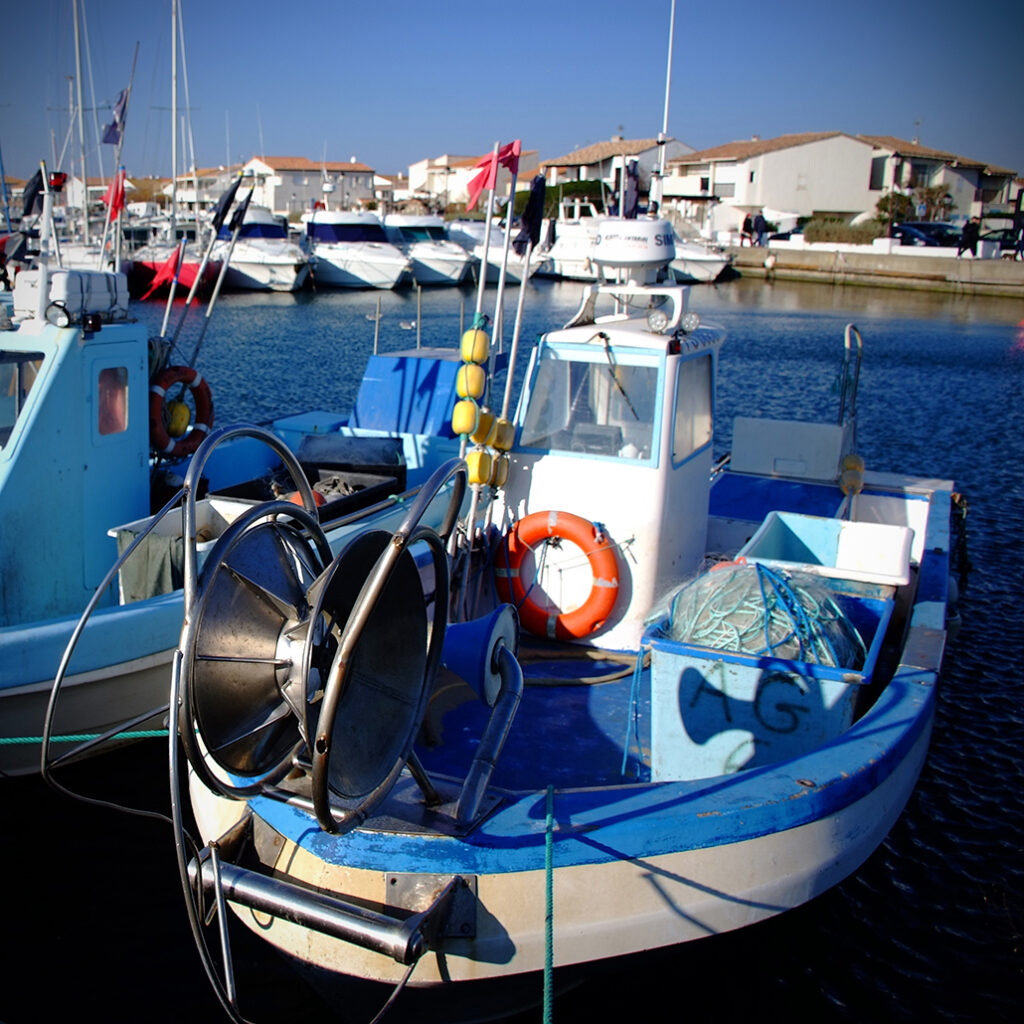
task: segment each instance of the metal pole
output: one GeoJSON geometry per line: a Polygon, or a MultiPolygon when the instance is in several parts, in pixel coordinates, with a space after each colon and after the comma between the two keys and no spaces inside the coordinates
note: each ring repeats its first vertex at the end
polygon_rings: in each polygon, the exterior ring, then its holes
{"type": "Polygon", "coordinates": [[[524,261],[524,283],[520,286],[515,323],[506,375],[506,382],[501,413],[501,418],[507,419],[514,376],[515,363],[517,358],[525,293],[525,281],[528,277],[530,261],[532,253],[532,238],[528,241],[524,261]]]}
{"type": "Polygon", "coordinates": [[[77,100],[77,112],[81,152],[81,163],[83,194],[83,240],[86,245],[90,243],[88,208],[88,186],[86,164],[86,150],[84,132],[81,59],[80,29],[79,22],[79,0],[74,0],[73,4],[75,49],[77,100]]]}

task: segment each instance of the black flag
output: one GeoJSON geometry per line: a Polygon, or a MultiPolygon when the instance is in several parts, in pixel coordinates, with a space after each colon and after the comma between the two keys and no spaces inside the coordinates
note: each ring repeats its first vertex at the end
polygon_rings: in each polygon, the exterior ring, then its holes
{"type": "Polygon", "coordinates": [[[521,257],[525,254],[528,242],[535,249],[539,242],[545,202],[545,179],[543,175],[537,174],[531,182],[529,197],[520,220],[521,228],[519,233],[513,241],[512,246],[516,253],[521,257]]]}
{"type": "Polygon", "coordinates": [[[250,189],[245,198],[236,208],[229,223],[229,232],[233,233],[243,223],[254,189],[250,189]]]}
{"type": "Polygon", "coordinates": [[[42,194],[43,186],[42,171],[37,169],[35,173],[25,186],[23,192],[23,208],[22,219],[32,216],[36,211],[37,201],[42,194]]]}
{"type": "Polygon", "coordinates": [[[218,233],[225,220],[228,211],[234,201],[238,189],[242,179],[239,175],[223,194],[218,201],[213,212],[212,222],[214,234],[218,233]]]}

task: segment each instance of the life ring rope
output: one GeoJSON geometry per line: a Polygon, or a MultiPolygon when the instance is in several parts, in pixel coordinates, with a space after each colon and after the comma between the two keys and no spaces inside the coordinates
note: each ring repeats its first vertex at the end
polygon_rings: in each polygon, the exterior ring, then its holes
{"type": "Polygon", "coordinates": [[[150,385],[150,399],[149,410],[151,447],[158,454],[168,458],[178,458],[192,453],[198,448],[212,427],[214,418],[214,409],[210,386],[197,369],[186,366],[170,366],[163,370],[150,385]],[[184,384],[193,395],[195,406],[195,416],[191,430],[176,438],[170,436],[167,424],[165,399],[168,391],[176,384],[184,384]]]}
{"type": "Polygon", "coordinates": [[[619,593],[618,564],[614,548],[601,526],[574,514],[552,510],[533,513],[518,521],[505,537],[503,545],[504,565],[495,565],[495,583],[500,597],[516,606],[523,626],[536,635],[561,640],[580,639],[590,635],[603,626],[613,609],[619,593]],[[520,570],[526,555],[556,538],[567,540],[579,548],[588,561],[592,574],[592,586],[586,601],[578,608],[570,612],[553,611],[535,602],[530,595],[536,583],[536,578],[526,587],[520,570]]]}

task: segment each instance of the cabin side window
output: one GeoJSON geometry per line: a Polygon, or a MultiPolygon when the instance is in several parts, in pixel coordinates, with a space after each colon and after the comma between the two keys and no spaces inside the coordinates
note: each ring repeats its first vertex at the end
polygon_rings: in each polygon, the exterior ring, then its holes
{"type": "Polygon", "coordinates": [[[44,355],[39,352],[16,352],[0,351],[0,448],[6,446],[17,420],[24,408],[30,389],[35,381],[44,355]]]}
{"type": "Polygon", "coordinates": [[[109,367],[100,370],[98,378],[98,428],[100,435],[120,433],[127,429],[128,402],[128,375],[126,367],[109,367]]]}
{"type": "Polygon", "coordinates": [[[594,454],[631,459],[646,459],[651,457],[657,389],[657,368],[602,359],[593,362],[573,361],[556,358],[548,351],[538,365],[523,424],[520,443],[525,447],[594,454]]]}
{"type": "Polygon", "coordinates": [[[677,376],[675,419],[673,430],[673,463],[677,464],[710,442],[712,438],[712,378],[711,355],[681,361],[678,365],[677,376]]]}

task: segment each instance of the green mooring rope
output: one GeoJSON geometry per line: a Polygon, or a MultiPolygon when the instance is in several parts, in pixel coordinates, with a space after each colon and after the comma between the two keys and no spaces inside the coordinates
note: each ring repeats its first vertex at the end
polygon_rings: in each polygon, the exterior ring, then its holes
{"type": "Polygon", "coordinates": [[[545,848],[545,899],[546,903],[545,926],[545,956],[543,998],[543,1024],[551,1024],[552,1018],[553,930],[553,786],[549,784],[547,788],[546,803],[545,848]]]}
{"type": "MultiPolygon", "coordinates": [[[[50,737],[50,743],[88,742],[99,738],[102,734],[98,733],[88,734],[68,734],[50,737]]],[[[165,729],[149,730],[129,731],[116,734],[116,738],[153,738],[166,737],[169,732],[165,729]]],[[[0,737],[0,746],[9,745],[42,744],[43,736],[29,736],[27,737],[0,737]]]]}

